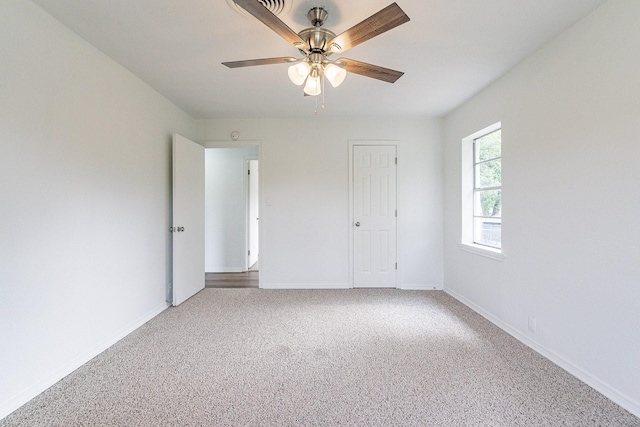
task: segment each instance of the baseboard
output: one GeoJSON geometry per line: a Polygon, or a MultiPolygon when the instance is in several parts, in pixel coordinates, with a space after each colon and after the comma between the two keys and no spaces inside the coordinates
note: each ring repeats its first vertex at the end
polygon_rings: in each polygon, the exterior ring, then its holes
{"type": "MultiPolygon", "coordinates": [[[[351,289],[354,287],[347,283],[325,284],[324,283],[320,284],[316,283],[310,284],[264,284],[260,283],[260,288],[265,289],[338,289],[351,289]]],[[[443,290],[443,285],[412,284],[401,284],[396,288],[402,290],[443,290]]]]}
{"type": "Polygon", "coordinates": [[[165,310],[169,307],[165,302],[151,310],[128,325],[107,339],[101,342],[92,348],[76,357],[53,372],[43,379],[27,387],[8,400],[0,404],[0,421],[35,397],[92,359],[123,338],[165,310]]]}
{"type": "Polygon", "coordinates": [[[623,393],[616,390],[604,382],[590,374],[566,359],[536,342],[526,335],[514,328],[456,292],[445,287],[444,291],[482,316],[518,340],[588,385],[634,415],[640,418],[640,402],[636,401],[623,393]]]}
{"type": "Polygon", "coordinates": [[[216,268],[209,269],[205,272],[208,273],[240,273],[245,271],[244,268],[240,267],[214,267],[216,268]]]}
{"type": "Polygon", "coordinates": [[[418,284],[400,284],[399,286],[398,284],[398,289],[405,290],[443,290],[443,285],[418,284]]]}
{"type": "Polygon", "coordinates": [[[260,288],[273,290],[277,289],[286,290],[297,290],[332,289],[350,289],[353,287],[347,283],[340,283],[330,284],[320,283],[298,284],[266,284],[260,283],[260,288]]]}

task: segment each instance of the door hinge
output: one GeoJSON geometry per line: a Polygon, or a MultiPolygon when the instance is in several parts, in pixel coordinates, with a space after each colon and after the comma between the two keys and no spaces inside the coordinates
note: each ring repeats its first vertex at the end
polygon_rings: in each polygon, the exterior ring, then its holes
{"type": "Polygon", "coordinates": [[[398,268],[398,265],[396,261],[395,266],[395,270],[399,269],[398,268]]]}
{"type": "Polygon", "coordinates": [[[395,215],[396,219],[398,215],[398,211],[396,210],[395,210],[395,215]]]}
{"type": "Polygon", "coordinates": [[[250,256],[250,249],[248,252],[248,256],[250,256]]]}
{"type": "Polygon", "coordinates": [[[398,159],[396,156],[395,161],[396,166],[398,163],[398,159]]]}
{"type": "Polygon", "coordinates": [[[250,170],[248,170],[248,175],[250,175],[250,170]]]}

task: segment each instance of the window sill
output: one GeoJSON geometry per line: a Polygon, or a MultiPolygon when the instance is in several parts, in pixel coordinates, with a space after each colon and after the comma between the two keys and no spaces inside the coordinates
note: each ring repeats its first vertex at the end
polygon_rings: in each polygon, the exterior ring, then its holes
{"type": "Polygon", "coordinates": [[[479,245],[468,243],[459,243],[458,245],[461,250],[465,251],[488,258],[498,261],[504,261],[505,256],[501,250],[487,247],[479,245]]]}

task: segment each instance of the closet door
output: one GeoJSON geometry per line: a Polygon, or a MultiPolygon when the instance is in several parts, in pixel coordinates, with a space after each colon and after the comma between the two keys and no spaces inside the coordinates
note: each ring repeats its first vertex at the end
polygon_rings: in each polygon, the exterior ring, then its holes
{"type": "Polygon", "coordinates": [[[396,146],[353,146],[353,153],[353,239],[353,257],[354,287],[396,287],[396,182],[396,146]]]}

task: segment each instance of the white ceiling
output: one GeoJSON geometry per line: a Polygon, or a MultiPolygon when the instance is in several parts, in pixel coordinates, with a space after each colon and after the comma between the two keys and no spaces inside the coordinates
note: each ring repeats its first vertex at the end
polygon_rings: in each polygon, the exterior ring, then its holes
{"type": "MultiPolygon", "coordinates": [[[[288,81],[286,64],[232,69],[223,66],[220,62],[282,56],[299,56],[299,52],[262,23],[231,9],[224,0],[32,0],[82,37],[132,72],[195,118],[313,117],[314,97],[302,97],[302,90],[288,81]]],[[[353,48],[341,56],[406,72],[394,85],[351,73],[340,88],[326,87],[326,110],[318,113],[324,116],[443,116],[603,3],[606,0],[396,0],[411,21],[353,48]]],[[[330,14],[324,26],[338,34],[390,4],[392,0],[285,0],[290,8],[278,16],[296,32],[310,26],[306,18],[307,11],[314,6],[325,6],[330,14]]]]}

